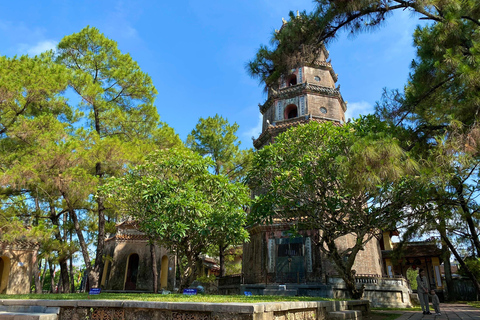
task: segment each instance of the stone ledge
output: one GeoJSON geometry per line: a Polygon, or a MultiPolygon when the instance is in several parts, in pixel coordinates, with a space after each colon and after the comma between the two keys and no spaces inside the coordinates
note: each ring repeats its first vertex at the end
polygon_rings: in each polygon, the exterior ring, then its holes
{"type": "Polygon", "coordinates": [[[46,308],[57,307],[57,308],[102,309],[144,310],[146,312],[166,312],[207,313],[220,315],[225,314],[253,317],[256,319],[267,315],[268,314],[272,315],[278,312],[286,313],[305,312],[316,310],[321,313],[325,312],[350,311],[354,313],[363,313],[360,311],[352,311],[360,308],[368,313],[369,309],[369,300],[337,301],[308,301],[249,303],[212,303],[190,302],[161,302],[139,301],[105,300],[31,300],[5,299],[0,301],[0,306],[25,307],[42,307],[46,308]]]}

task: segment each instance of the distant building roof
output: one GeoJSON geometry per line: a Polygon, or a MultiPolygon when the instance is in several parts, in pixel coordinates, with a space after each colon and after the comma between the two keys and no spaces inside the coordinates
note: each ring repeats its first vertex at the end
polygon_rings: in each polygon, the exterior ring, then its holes
{"type": "MultiPolygon", "coordinates": [[[[410,242],[412,243],[407,243],[402,246],[402,256],[405,258],[433,257],[439,257],[442,255],[442,251],[434,243],[428,242],[410,242]]],[[[395,249],[399,246],[396,242],[394,245],[394,250],[382,250],[382,258],[391,258],[395,249]]]]}

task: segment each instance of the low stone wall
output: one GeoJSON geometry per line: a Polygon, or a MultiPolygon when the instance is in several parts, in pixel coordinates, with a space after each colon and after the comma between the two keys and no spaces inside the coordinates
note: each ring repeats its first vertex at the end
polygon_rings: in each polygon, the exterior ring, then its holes
{"type": "MultiPolygon", "coordinates": [[[[411,292],[405,279],[401,278],[390,278],[370,277],[360,278],[357,278],[357,285],[365,285],[363,299],[368,299],[370,302],[372,307],[389,308],[408,308],[412,307],[412,303],[410,297],[411,292]]],[[[346,289],[343,280],[339,278],[329,278],[328,281],[334,290],[334,298],[342,299],[346,297],[346,289]]]]}
{"type": "MultiPolygon", "coordinates": [[[[230,291],[225,290],[226,287],[233,292],[241,292],[248,291],[255,295],[265,295],[306,296],[330,298],[341,299],[346,299],[348,296],[346,287],[343,280],[338,277],[329,277],[327,284],[320,283],[302,284],[286,284],[285,288],[281,290],[279,284],[245,284],[237,285],[235,291],[235,285],[226,286],[218,288],[225,294],[230,291]]],[[[401,278],[363,277],[357,277],[357,285],[361,285],[365,286],[363,298],[369,300],[372,307],[389,308],[410,308],[413,304],[411,300],[411,291],[406,280],[401,278]]]]}
{"type": "Polygon", "coordinates": [[[260,303],[201,303],[187,302],[183,303],[159,302],[122,301],[106,300],[6,300],[0,300],[0,306],[31,306],[60,307],[59,320],[81,320],[85,319],[96,320],[148,320],[152,319],[197,320],[284,320],[291,319],[314,320],[328,319],[328,312],[351,310],[359,310],[364,315],[368,315],[370,311],[368,300],[343,301],[282,302],[260,303]]]}

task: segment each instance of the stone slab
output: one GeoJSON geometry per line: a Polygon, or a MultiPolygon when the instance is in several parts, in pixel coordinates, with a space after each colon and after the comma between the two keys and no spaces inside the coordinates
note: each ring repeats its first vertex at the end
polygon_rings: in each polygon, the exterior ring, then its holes
{"type": "Polygon", "coordinates": [[[344,310],[346,311],[341,311],[329,312],[328,314],[328,318],[331,319],[360,319],[362,318],[362,314],[361,311],[353,310],[344,310]]]}
{"type": "Polygon", "coordinates": [[[11,312],[7,312],[1,311],[0,314],[0,320],[55,320],[59,319],[57,314],[37,313],[29,313],[11,312]]]}

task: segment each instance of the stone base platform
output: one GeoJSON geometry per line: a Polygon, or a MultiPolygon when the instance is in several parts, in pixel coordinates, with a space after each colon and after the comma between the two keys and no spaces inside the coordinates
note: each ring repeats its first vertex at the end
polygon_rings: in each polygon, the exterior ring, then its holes
{"type": "Polygon", "coordinates": [[[0,307],[56,307],[60,308],[58,320],[78,320],[89,319],[93,320],[106,319],[124,320],[169,319],[181,320],[185,319],[204,320],[274,320],[297,319],[314,320],[333,319],[333,315],[355,315],[355,317],[344,317],[335,319],[361,319],[361,315],[369,315],[370,309],[369,300],[333,301],[277,302],[259,303],[208,303],[186,302],[182,303],[172,302],[149,302],[110,300],[6,300],[0,300],[0,307]]]}

